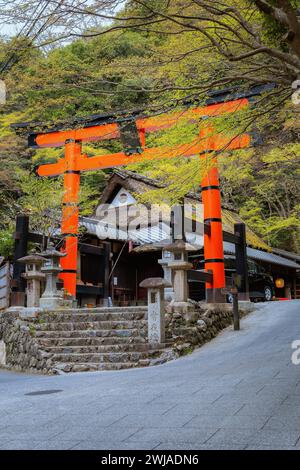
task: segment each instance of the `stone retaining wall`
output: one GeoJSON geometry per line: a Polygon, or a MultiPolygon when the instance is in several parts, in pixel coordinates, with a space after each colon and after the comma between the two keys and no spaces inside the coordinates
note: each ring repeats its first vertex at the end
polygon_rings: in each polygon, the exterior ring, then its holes
{"type": "MultiPolygon", "coordinates": [[[[189,353],[194,349],[214,338],[218,333],[232,323],[232,306],[228,304],[216,304],[194,303],[192,310],[184,314],[174,313],[166,313],[166,340],[168,349],[155,359],[150,360],[148,365],[156,365],[189,353]]],[[[3,351],[0,366],[19,371],[36,372],[46,374],[53,373],[53,364],[48,354],[41,350],[34,337],[35,325],[43,322],[43,313],[34,318],[27,318],[20,312],[5,312],[0,314],[0,337],[1,347],[3,351]]],[[[249,307],[245,309],[240,309],[240,316],[247,314],[254,307],[249,307]]],[[[147,335],[146,328],[143,333],[146,341],[147,335]]]]}
{"type": "Polygon", "coordinates": [[[1,367],[5,367],[12,370],[21,371],[36,372],[48,374],[51,369],[52,364],[50,359],[45,359],[45,353],[39,349],[35,340],[32,336],[32,323],[21,318],[19,312],[5,312],[0,314],[0,341],[3,341],[5,346],[5,360],[6,364],[1,364],[1,367]]]}
{"type": "MultiPolygon", "coordinates": [[[[198,303],[194,302],[194,309],[184,314],[178,313],[166,313],[166,336],[173,344],[173,349],[179,356],[190,353],[194,349],[202,345],[218,335],[219,332],[233,323],[232,305],[228,304],[208,304],[201,302],[198,303]]],[[[249,304],[239,308],[240,317],[243,317],[253,309],[253,305],[249,304]]]]}

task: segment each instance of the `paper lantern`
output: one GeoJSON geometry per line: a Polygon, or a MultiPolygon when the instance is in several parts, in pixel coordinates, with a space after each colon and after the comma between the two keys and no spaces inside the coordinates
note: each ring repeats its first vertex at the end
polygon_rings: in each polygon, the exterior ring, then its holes
{"type": "Polygon", "coordinates": [[[284,279],[280,278],[278,278],[277,280],[276,278],[275,284],[278,289],[280,289],[284,287],[285,286],[285,282],[284,279]]]}

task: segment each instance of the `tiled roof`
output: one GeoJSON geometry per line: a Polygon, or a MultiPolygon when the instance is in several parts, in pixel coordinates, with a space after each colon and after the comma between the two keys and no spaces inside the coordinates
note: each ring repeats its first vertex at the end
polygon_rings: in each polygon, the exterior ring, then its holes
{"type": "MultiPolygon", "coordinates": [[[[247,247],[247,256],[250,258],[268,263],[300,270],[300,265],[295,262],[291,260],[273,253],[263,251],[247,247]]],[[[235,247],[233,243],[224,242],[224,253],[229,254],[235,255],[235,247]]]]}
{"type": "MultiPolygon", "coordinates": [[[[139,230],[124,232],[126,231],[118,231],[118,232],[111,230],[106,231],[107,229],[100,221],[90,218],[82,217],[81,222],[87,229],[89,233],[99,236],[106,236],[124,241],[131,240],[140,246],[134,250],[136,253],[148,251],[157,251],[161,250],[162,246],[170,242],[169,234],[157,226],[149,228],[143,228],[139,230]]],[[[257,260],[272,264],[300,270],[300,264],[298,264],[294,261],[283,256],[261,250],[255,249],[248,246],[247,249],[247,253],[248,257],[257,260]]],[[[223,244],[225,254],[230,255],[235,255],[235,247],[233,243],[225,242],[223,244]]],[[[200,249],[203,247],[203,236],[198,234],[197,241],[193,240],[192,243],[196,243],[197,248],[200,249]]],[[[188,240],[190,234],[186,234],[188,240]]]]}
{"type": "MultiPolygon", "coordinates": [[[[110,198],[113,194],[115,189],[121,185],[129,191],[141,194],[152,189],[163,188],[164,186],[161,182],[156,179],[151,178],[132,171],[118,169],[114,169],[111,177],[101,199],[102,203],[110,202],[110,198]]],[[[231,233],[234,233],[234,224],[244,222],[233,209],[223,205],[222,211],[223,219],[223,229],[231,233]]],[[[257,235],[247,226],[247,244],[250,246],[267,251],[272,251],[272,249],[257,235]]],[[[201,193],[189,192],[186,196],[186,200],[195,203],[197,200],[201,205],[201,193]]]]}

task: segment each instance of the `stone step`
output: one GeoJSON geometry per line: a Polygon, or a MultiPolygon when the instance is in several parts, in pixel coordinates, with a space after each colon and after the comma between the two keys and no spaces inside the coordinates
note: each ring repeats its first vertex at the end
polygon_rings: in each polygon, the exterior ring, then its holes
{"type": "MultiPolygon", "coordinates": [[[[126,312],[130,313],[141,312],[147,312],[147,306],[126,306],[124,307],[105,307],[83,308],[72,308],[72,314],[91,314],[96,313],[94,314],[103,313],[121,313],[126,312]]],[[[70,314],[70,309],[62,308],[58,311],[53,312],[49,311],[42,314],[56,316],[62,314],[70,314]]]]}
{"type": "Polygon", "coordinates": [[[161,349],[165,348],[165,344],[159,344],[153,345],[146,343],[136,344],[138,343],[128,344],[117,344],[97,345],[93,345],[71,346],[70,345],[64,346],[56,345],[58,346],[52,346],[44,347],[43,350],[52,354],[76,354],[80,353],[89,354],[106,353],[115,352],[119,353],[124,352],[147,352],[156,349],[161,349]]]}
{"type": "Polygon", "coordinates": [[[114,321],[130,321],[145,320],[147,317],[147,311],[138,311],[130,312],[126,311],[122,312],[102,312],[96,313],[94,312],[89,314],[79,313],[76,314],[64,313],[43,314],[38,317],[37,325],[39,320],[40,321],[48,323],[66,323],[70,322],[76,324],[82,322],[91,322],[114,321]]]}
{"type": "Polygon", "coordinates": [[[92,329],[80,330],[38,330],[33,333],[36,338],[96,338],[132,338],[141,337],[141,329],[137,328],[131,328],[129,329],[124,328],[120,329],[116,329],[110,330],[111,329],[97,330],[92,329]]]}
{"type": "MultiPolygon", "coordinates": [[[[67,347],[80,346],[109,346],[113,345],[118,346],[133,344],[144,344],[148,342],[145,337],[138,336],[122,337],[117,337],[115,336],[111,337],[107,337],[65,337],[36,337],[36,341],[37,341],[41,348],[45,348],[53,346],[67,347]]],[[[122,330],[123,333],[126,330],[122,330]]]]}
{"type": "Polygon", "coordinates": [[[58,312],[43,312],[34,320],[26,323],[29,327],[30,334],[35,340],[45,362],[49,362],[53,372],[60,373],[92,371],[104,371],[126,369],[137,367],[144,367],[165,361],[166,344],[149,345],[147,341],[147,307],[122,307],[120,308],[106,308],[84,309],[69,310],[63,309],[58,312]]]}
{"type": "Polygon", "coordinates": [[[102,321],[78,322],[50,322],[34,323],[33,328],[37,331],[72,331],[85,330],[89,329],[96,330],[132,329],[138,328],[143,329],[147,324],[147,320],[130,320],[108,321],[104,320],[102,321]]]}
{"type": "Polygon", "coordinates": [[[153,349],[155,350],[143,351],[120,352],[102,353],[57,353],[59,354],[46,353],[46,357],[51,358],[52,361],[58,363],[91,363],[120,363],[118,362],[127,363],[137,363],[141,360],[150,358],[157,357],[162,353],[163,349],[153,349]]]}
{"type": "Polygon", "coordinates": [[[56,364],[53,368],[54,372],[60,373],[61,372],[69,373],[70,372],[80,372],[109,371],[113,371],[117,370],[130,369],[136,367],[144,367],[149,365],[150,361],[142,361],[137,365],[131,362],[126,363],[122,362],[118,363],[110,363],[112,362],[104,363],[79,363],[81,362],[73,363],[62,363],[56,364]]]}

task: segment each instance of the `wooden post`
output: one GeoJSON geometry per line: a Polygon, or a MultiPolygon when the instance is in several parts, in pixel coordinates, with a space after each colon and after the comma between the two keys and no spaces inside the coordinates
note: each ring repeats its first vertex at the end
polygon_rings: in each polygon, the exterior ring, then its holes
{"type": "Polygon", "coordinates": [[[239,306],[238,291],[235,291],[237,292],[232,294],[233,300],[233,313],[234,329],[235,331],[239,331],[240,329],[240,325],[239,310],[239,306]]]}
{"type": "Polygon", "coordinates": [[[244,301],[249,301],[249,289],[248,270],[246,244],[246,227],[244,223],[238,223],[234,225],[234,233],[239,239],[239,243],[235,243],[236,270],[237,275],[240,276],[240,284],[238,287],[239,296],[239,300],[244,301]]]}
{"type": "Polygon", "coordinates": [[[25,271],[25,265],[16,261],[21,258],[27,255],[27,251],[29,228],[29,217],[26,215],[18,215],[16,218],[16,230],[14,235],[15,243],[14,252],[12,285],[11,306],[25,306],[25,293],[26,283],[22,275],[25,271]]]}
{"type": "Polygon", "coordinates": [[[105,306],[109,306],[108,304],[108,300],[110,293],[110,252],[111,248],[110,242],[108,242],[104,244],[104,268],[103,289],[103,305],[105,306]]]}
{"type": "Polygon", "coordinates": [[[232,308],[233,318],[234,330],[239,332],[240,328],[239,305],[238,289],[236,285],[236,275],[233,275],[232,280],[232,287],[230,288],[226,288],[222,289],[222,293],[224,296],[229,295],[233,296],[232,297],[232,308]]]}

